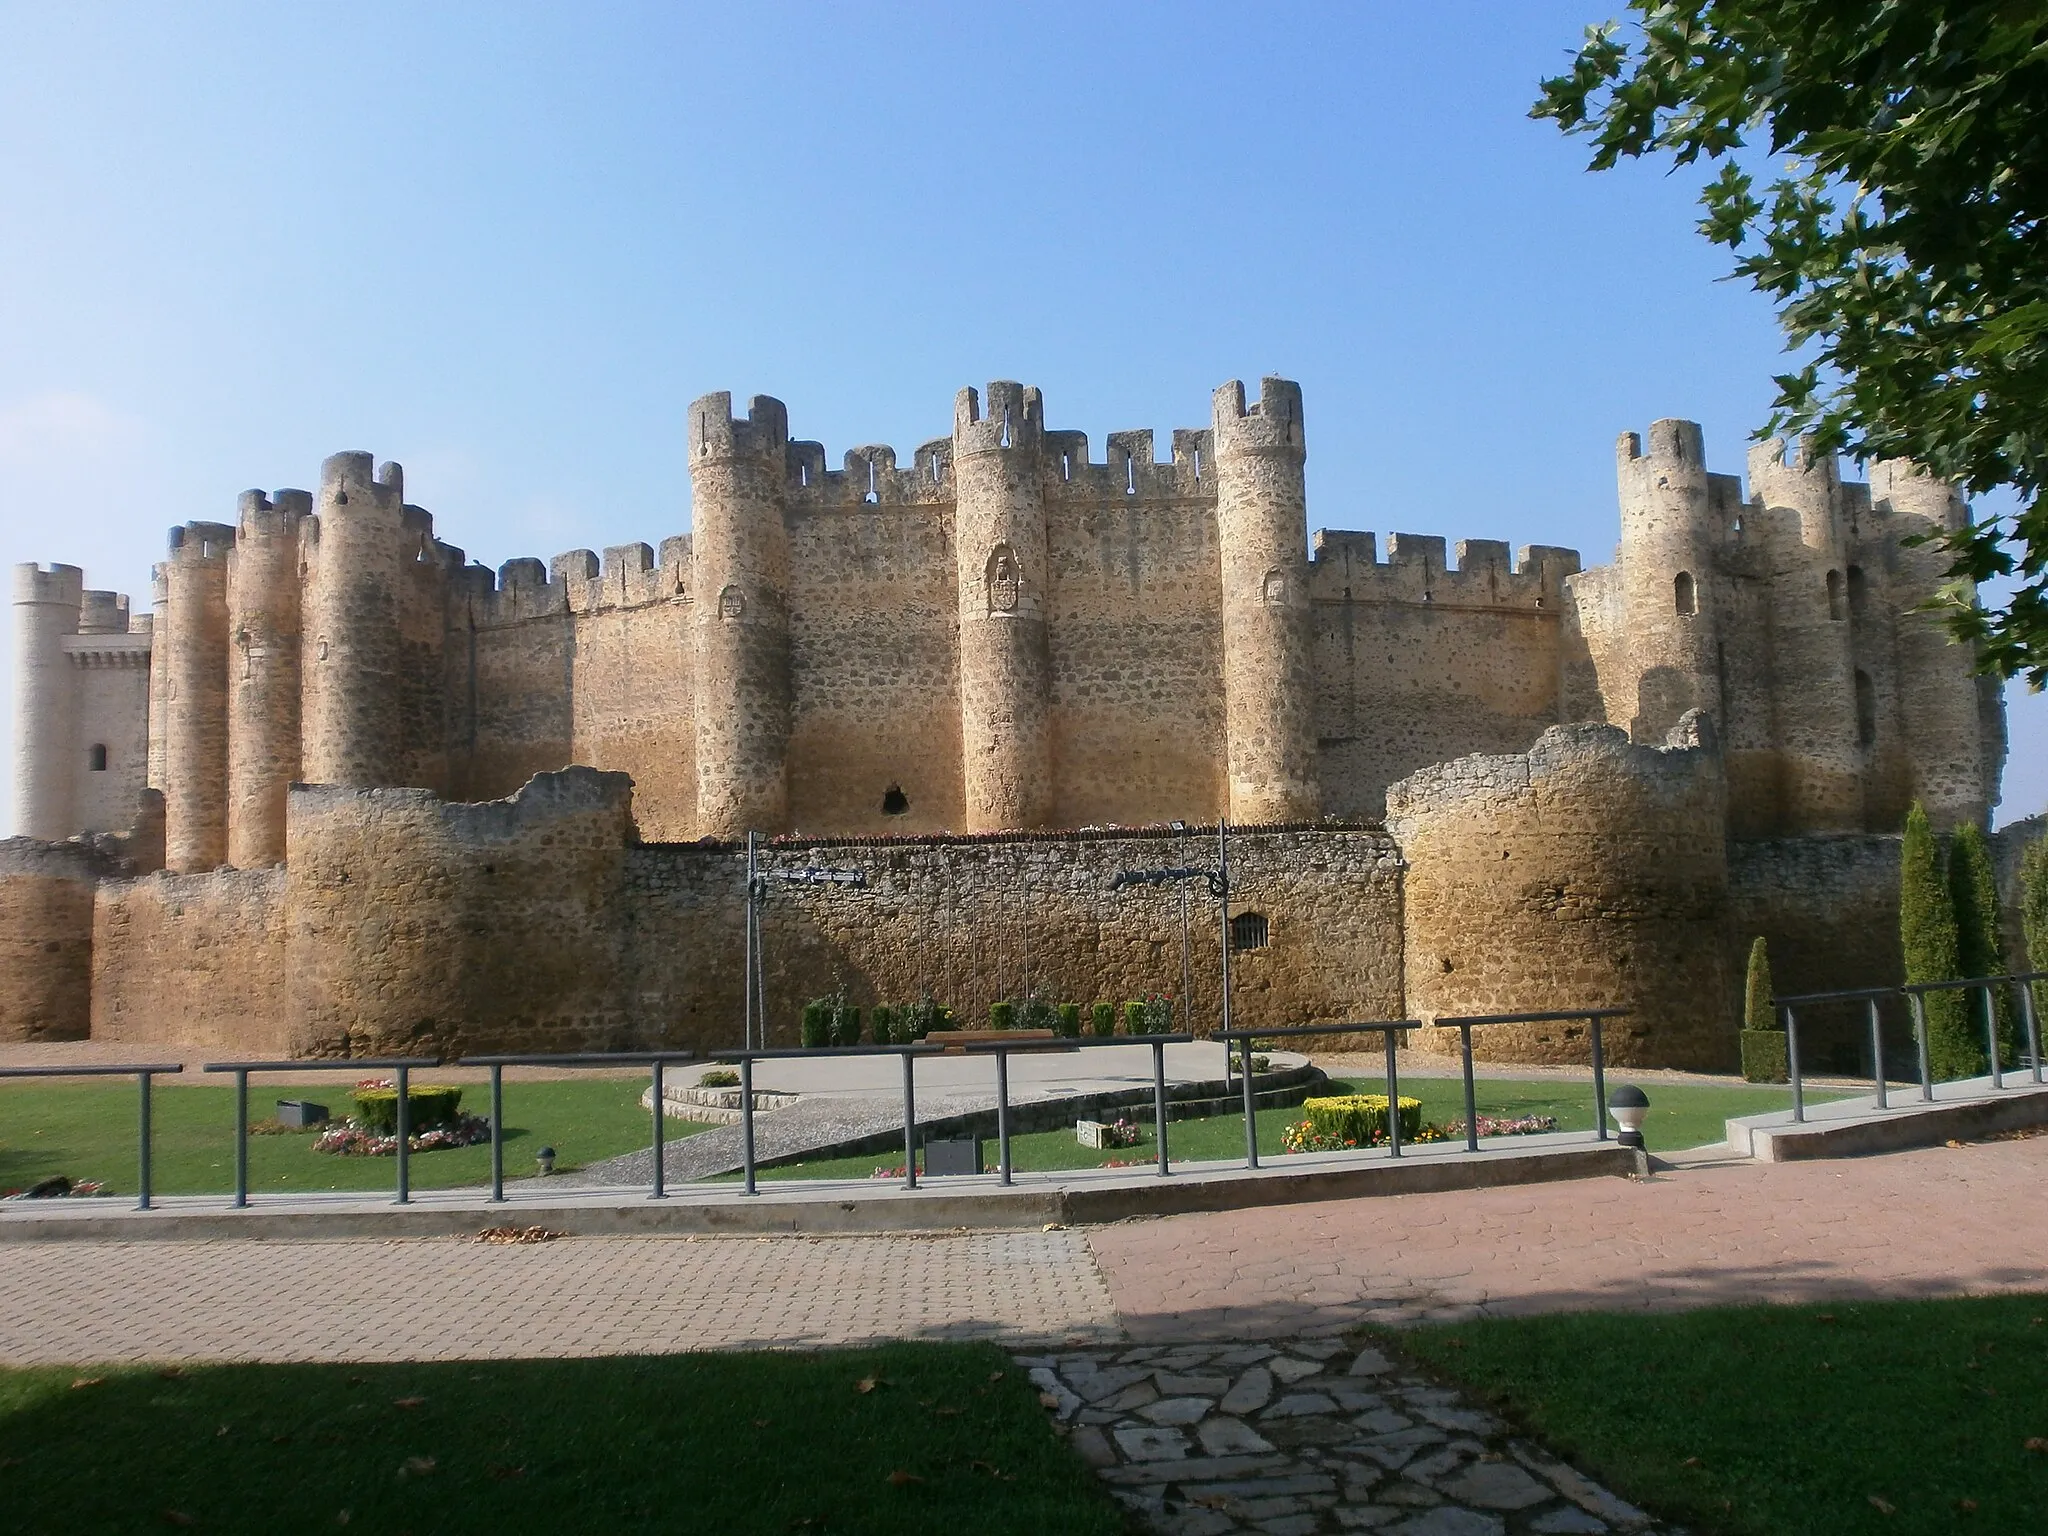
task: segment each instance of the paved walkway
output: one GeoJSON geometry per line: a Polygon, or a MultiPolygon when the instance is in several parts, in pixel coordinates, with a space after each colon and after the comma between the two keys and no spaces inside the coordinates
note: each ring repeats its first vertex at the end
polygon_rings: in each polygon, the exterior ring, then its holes
{"type": "Polygon", "coordinates": [[[1090,1237],[1127,1333],[1136,1340],[1264,1339],[1334,1331],[1368,1320],[1388,1322],[1600,1308],[1631,1309],[1858,1297],[1921,1296],[2048,1288],[2048,1136],[1854,1159],[1776,1164],[1700,1161],[1642,1182],[1608,1179],[1205,1214],[1100,1227],[1090,1237]]]}
{"type": "Polygon", "coordinates": [[[1096,1341],[1118,1335],[1107,1292],[1078,1231],[928,1238],[583,1238],[513,1246],[454,1239],[326,1242],[37,1243],[0,1246],[0,1364],[150,1360],[367,1361],[656,1353],[722,1348],[831,1346],[898,1338],[1096,1341]]]}

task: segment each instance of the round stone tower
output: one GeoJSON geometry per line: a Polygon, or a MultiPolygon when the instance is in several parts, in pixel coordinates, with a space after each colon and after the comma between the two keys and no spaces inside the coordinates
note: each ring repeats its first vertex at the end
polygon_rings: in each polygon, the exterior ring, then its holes
{"type": "Polygon", "coordinates": [[[1849,568],[1852,619],[1859,603],[1881,605],[1894,616],[1899,675],[1906,689],[1897,714],[1912,768],[1912,791],[1938,830],[1987,819],[1994,803],[2002,760],[2003,731],[1997,723],[1996,694],[1985,697],[1989,680],[1974,675],[1970,648],[1952,641],[1941,613],[1914,611],[1943,588],[1950,557],[1937,545],[1906,547],[1904,538],[1953,531],[1969,525],[1969,508],[1955,488],[1908,460],[1887,460],[1871,466],[1872,527],[1866,550],[1882,541],[1882,560],[1868,561],[1879,569],[1849,568]]]}
{"type": "Polygon", "coordinates": [[[14,828],[17,835],[50,841],[66,839],[77,830],[73,803],[76,694],[62,640],[79,629],[83,589],[83,571],[71,565],[15,565],[13,585],[15,660],[13,728],[14,828]]]}
{"type": "Polygon", "coordinates": [[[166,646],[164,760],[166,867],[175,874],[211,870],[227,860],[227,728],[228,618],[225,572],[237,530],[225,524],[195,522],[170,530],[168,557],[164,564],[168,634],[153,643],[166,646]]]}
{"type": "Polygon", "coordinates": [[[1221,559],[1223,658],[1230,820],[1251,824],[1313,820],[1321,813],[1307,568],[1304,433],[1300,386],[1270,376],[1261,381],[1259,402],[1247,409],[1243,383],[1236,380],[1215,391],[1212,420],[1217,494],[1216,515],[1221,559]]]}
{"type": "Polygon", "coordinates": [[[301,658],[302,776],[308,782],[367,788],[406,782],[407,688],[399,620],[407,565],[417,560],[419,541],[406,527],[401,466],[388,462],[374,472],[371,454],[346,451],[323,462],[316,521],[303,540],[307,571],[303,594],[301,658]]]}
{"type": "Polygon", "coordinates": [[[956,591],[958,599],[963,780],[968,832],[1038,828],[1048,824],[1052,807],[1050,660],[1046,628],[1047,532],[1041,473],[1044,445],[1043,402],[1038,389],[1002,380],[989,384],[986,414],[973,388],[956,395],[954,435],[956,591]]]}
{"type": "Polygon", "coordinates": [[[274,501],[256,489],[241,496],[238,532],[227,575],[230,645],[228,696],[228,862],[242,869],[273,864],[284,859],[286,787],[299,777],[301,710],[301,527],[313,508],[310,492],[280,489],[274,501]]]}
{"type": "MultiPolygon", "coordinates": [[[[1466,757],[1420,771],[1388,790],[1388,825],[1408,866],[1403,888],[1404,970],[1408,1010],[1422,1019],[1621,1006],[1631,1013],[1604,1026],[1606,1058],[1614,1065],[1725,1071],[1735,1066],[1738,1007],[1725,936],[1729,917],[1725,781],[1708,719],[1697,712],[1682,720],[1669,748],[1635,745],[1613,725],[1551,726],[1526,755],[1466,757]]],[[[1577,1065],[1588,1063],[1590,1044],[1583,1020],[1481,1027],[1473,1032],[1475,1054],[1490,1060],[1577,1065]]],[[[1456,1051],[1457,1032],[1431,1029],[1417,1037],[1422,1049],[1456,1051]]]]}
{"type": "Polygon", "coordinates": [[[749,830],[781,832],[788,819],[786,760],[792,713],[788,601],[789,545],[783,507],[788,437],[786,407],[772,397],[754,396],[744,422],[733,419],[729,392],[703,396],[690,407],[688,445],[692,492],[692,576],[696,703],[697,829],[700,836],[737,837],[749,830]]]}
{"type": "Polygon", "coordinates": [[[1779,759],[1780,830],[1785,833],[1862,830],[1866,746],[1859,733],[1842,493],[1835,457],[1802,440],[1788,455],[1783,441],[1772,439],[1751,447],[1748,468],[1752,506],[1747,515],[1762,531],[1771,607],[1772,704],[1779,759]]]}
{"type": "Polygon", "coordinates": [[[1621,531],[1621,570],[1635,700],[1609,700],[1609,719],[1627,719],[1633,740],[1659,744],[1688,710],[1701,709],[1719,724],[1725,723],[1719,661],[1721,630],[1727,619],[1728,591],[1716,572],[1721,533],[1713,517],[1701,427],[1691,421],[1664,419],[1651,423],[1647,452],[1636,433],[1622,433],[1616,448],[1621,531]]]}
{"type": "Polygon", "coordinates": [[[151,640],[149,663],[146,757],[146,786],[160,792],[164,789],[167,755],[167,723],[169,711],[169,607],[167,566],[159,561],[151,567],[151,594],[152,612],[149,620],[151,640]]]}

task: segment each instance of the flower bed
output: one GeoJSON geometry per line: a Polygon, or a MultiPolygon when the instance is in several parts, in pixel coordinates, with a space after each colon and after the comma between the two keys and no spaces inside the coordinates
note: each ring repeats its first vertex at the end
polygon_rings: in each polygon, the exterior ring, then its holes
{"type": "MultiPolygon", "coordinates": [[[[396,1156],[399,1139],[396,1134],[385,1134],[349,1119],[332,1125],[322,1132],[312,1144],[316,1152],[350,1156],[396,1156]]],[[[473,1115],[460,1115],[451,1121],[425,1130],[408,1138],[409,1151],[416,1153],[475,1145],[490,1140],[490,1123],[487,1118],[473,1115]]]]}
{"type": "MultiPolygon", "coordinates": [[[[1303,1107],[1312,1111],[1309,1119],[1286,1126],[1281,1137],[1283,1153],[1302,1153],[1376,1147],[1387,1144],[1385,1095],[1358,1095],[1346,1100],[1307,1100],[1303,1107]],[[1349,1104],[1354,1100],[1371,1102],[1357,1105],[1350,1118],[1342,1118],[1334,1111],[1315,1112],[1320,1105],[1349,1104]]],[[[1431,1143],[1464,1138],[1465,1128],[1462,1118],[1445,1124],[1419,1122],[1419,1102],[1405,1097],[1400,1101],[1403,1143],[1431,1143]]],[[[1479,1114],[1473,1123],[1480,1138],[1548,1133],[1557,1130],[1556,1118],[1545,1114],[1503,1119],[1479,1114]]]]}

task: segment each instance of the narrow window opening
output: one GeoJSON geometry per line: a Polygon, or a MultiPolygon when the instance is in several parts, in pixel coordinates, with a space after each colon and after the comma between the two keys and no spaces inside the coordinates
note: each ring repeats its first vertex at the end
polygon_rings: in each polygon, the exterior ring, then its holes
{"type": "Polygon", "coordinates": [[[1135,456],[1126,455],[1126,495],[1135,494],[1135,456]]]}
{"type": "Polygon", "coordinates": [[[801,463],[799,469],[799,474],[800,486],[807,487],[809,483],[808,478],[808,463],[801,463]]]}
{"type": "Polygon", "coordinates": [[[1231,917],[1231,946],[1234,951],[1247,951],[1267,947],[1269,940],[1268,920],[1264,914],[1253,912],[1243,912],[1231,917]]]}
{"type": "Polygon", "coordinates": [[[1197,447],[1193,452],[1192,458],[1195,479],[1200,482],[1203,472],[1203,467],[1201,450],[1197,447]]]}
{"type": "Polygon", "coordinates": [[[1830,569],[1826,574],[1825,580],[1828,614],[1830,621],[1840,621],[1845,617],[1844,600],[1844,586],[1842,572],[1830,569]]]}
{"type": "Polygon", "coordinates": [[[887,788],[881,802],[881,813],[888,816],[900,816],[908,813],[909,807],[909,800],[898,784],[892,783],[887,788]]]}
{"type": "Polygon", "coordinates": [[[1011,428],[1011,418],[1010,414],[1006,409],[999,447],[1006,449],[1012,445],[1011,428]]]}
{"type": "Polygon", "coordinates": [[[1847,586],[1849,609],[1852,617],[1862,618],[1867,611],[1868,595],[1868,581],[1865,571],[1859,566],[1851,565],[1847,572],[1847,586]]]}
{"type": "Polygon", "coordinates": [[[88,769],[93,772],[106,772],[108,765],[108,748],[103,744],[92,744],[88,750],[88,769]]]}
{"type": "Polygon", "coordinates": [[[1063,453],[1061,457],[1062,481],[1071,481],[1071,462],[1070,455],[1063,453]]]}
{"type": "Polygon", "coordinates": [[[1855,698],[1859,744],[1866,749],[1873,747],[1876,737],[1876,705],[1874,685],[1868,673],[1858,668],[1854,676],[1855,698]]]}
{"type": "Polygon", "coordinates": [[[864,499],[867,504],[878,504],[877,478],[874,460],[870,458],[867,462],[868,484],[864,499]]]}
{"type": "Polygon", "coordinates": [[[1674,579],[1675,612],[1680,616],[1694,616],[1698,613],[1696,581],[1689,572],[1680,571],[1674,579]]]}

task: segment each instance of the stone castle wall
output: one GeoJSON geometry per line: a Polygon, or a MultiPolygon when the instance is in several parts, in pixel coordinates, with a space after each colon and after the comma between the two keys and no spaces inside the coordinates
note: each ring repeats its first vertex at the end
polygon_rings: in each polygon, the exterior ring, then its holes
{"type": "Polygon", "coordinates": [[[197,874],[160,873],[141,878],[109,880],[100,886],[91,918],[92,1038],[138,1046],[252,1051],[275,1056],[301,1055],[306,1043],[287,1012],[283,869],[274,867],[254,870],[217,869],[197,874]]]}
{"type": "MultiPolygon", "coordinates": [[[[1472,756],[1412,776],[1389,790],[1389,825],[1407,857],[1405,968],[1407,1004],[1421,1018],[1626,1006],[1632,1013],[1605,1025],[1607,1059],[1618,1065],[1658,1065],[1724,1071],[1736,1066],[1736,1012],[1726,955],[1729,909],[1725,785],[1718,753],[1708,744],[1638,747],[1614,726],[1552,727],[1525,756],[1472,756]]],[[[1474,1053],[1485,1059],[1579,1063],[1587,1059],[1583,1023],[1494,1025],[1474,1031],[1474,1053]]],[[[1424,1049],[1455,1050],[1457,1032],[1443,1029],[1417,1037],[1424,1049]]],[[[1699,731],[1703,717],[1689,714],[1683,729],[1699,731]]]]}
{"type": "Polygon", "coordinates": [[[12,838],[0,843],[0,1042],[85,1039],[89,1035],[92,989],[92,913],[95,885],[109,872],[109,862],[81,844],[52,844],[28,838],[12,838]]]}

